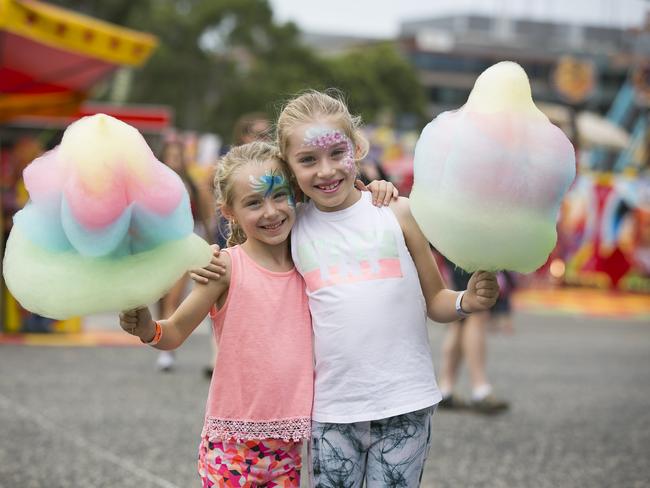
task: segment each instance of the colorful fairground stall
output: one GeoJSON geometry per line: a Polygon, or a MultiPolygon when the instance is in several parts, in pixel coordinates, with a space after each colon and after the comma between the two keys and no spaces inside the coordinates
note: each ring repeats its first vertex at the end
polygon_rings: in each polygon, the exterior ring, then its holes
{"type": "MultiPolygon", "coordinates": [[[[119,69],[140,66],[149,58],[158,43],[154,36],[124,28],[42,2],[27,0],[0,0],[0,181],[1,185],[0,216],[3,231],[2,250],[11,226],[11,216],[26,203],[28,197],[22,182],[22,169],[46,149],[53,138],[71,122],[83,116],[101,112],[110,114],[135,126],[144,132],[160,132],[170,125],[170,111],[164,107],[127,107],[86,102],[91,89],[108,78],[119,69]]],[[[12,332],[25,331],[77,331],[81,326],[80,318],[57,322],[30,314],[19,306],[3,285],[0,315],[0,331],[12,332]]]]}
{"type": "Polygon", "coordinates": [[[650,293],[650,169],[648,149],[648,100],[640,93],[646,88],[630,81],[622,86],[606,117],[599,117],[593,114],[579,116],[577,122],[578,133],[584,135],[579,145],[579,171],[575,182],[564,202],[558,226],[558,245],[548,263],[548,272],[561,282],[571,285],[590,286],[618,291],[650,293]]]}

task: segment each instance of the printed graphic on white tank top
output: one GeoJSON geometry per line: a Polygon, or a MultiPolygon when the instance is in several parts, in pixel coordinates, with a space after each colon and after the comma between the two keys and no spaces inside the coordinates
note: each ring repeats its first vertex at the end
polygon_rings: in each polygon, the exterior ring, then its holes
{"type": "Polygon", "coordinates": [[[403,277],[398,251],[397,243],[395,234],[388,230],[378,230],[376,231],[362,231],[355,235],[346,236],[347,242],[332,240],[319,239],[299,244],[297,251],[307,289],[311,292],[330,286],[380,279],[399,278],[403,277]],[[353,249],[353,253],[345,252],[349,248],[353,249]]]}

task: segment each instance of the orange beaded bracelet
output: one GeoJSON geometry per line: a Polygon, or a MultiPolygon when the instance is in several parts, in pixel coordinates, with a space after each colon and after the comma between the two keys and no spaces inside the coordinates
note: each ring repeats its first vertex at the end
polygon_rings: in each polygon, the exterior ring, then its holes
{"type": "Polygon", "coordinates": [[[143,343],[148,345],[153,346],[159,343],[162,337],[162,328],[159,322],[155,321],[155,332],[154,337],[150,340],[152,341],[147,342],[141,339],[143,343]]]}

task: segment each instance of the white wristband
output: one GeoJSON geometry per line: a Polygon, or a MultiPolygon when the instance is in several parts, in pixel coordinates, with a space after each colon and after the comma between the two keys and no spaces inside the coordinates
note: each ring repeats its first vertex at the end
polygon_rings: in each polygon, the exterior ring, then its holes
{"type": "Polygon", "coordinates": [[[459,317],[464,318],[468,317],[470,314],[462,309],[462,304],[461,306],[462,299],[467,290],[465,290],[460,292],[457,296],[455,304],[455,308],[456,312],[459,317]]]}

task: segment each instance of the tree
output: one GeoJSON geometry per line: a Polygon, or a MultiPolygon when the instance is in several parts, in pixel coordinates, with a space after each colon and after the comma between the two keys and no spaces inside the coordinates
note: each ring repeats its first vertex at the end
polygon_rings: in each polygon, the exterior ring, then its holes
{"type": "Polygon", "coordinates": [[[282,101],[303,89],[337,87],[346,92],[353,112],[360,112],[366,121],[372,121],[384,107],[396,115],[407,113],[422,114],[425,102],[414,71],[392,45],[384,44],[355,51],[336,59],[323,59],[301,44],[299,31],[293,23],[278,25],[273,20],[268,0],[111,0],[57,0],[59,4],[117,24],[152,33],[160,39],[160,45],[146,65],[135,72],[129,102],[168,104],[175,110],[175,124],[180,128],[216,132],[228,140],[235,120],[242,114],[251,111],[266,111],[272,118],[276,116],[282,101]]]}
{"type": "Polygon", "coordinates": [[[374,121],[383,112],[387,111],[395,118],[401,118],[406,115],[414,116],[418,125],[425,121],[426,113],[426,99],[423,89],[418,80],[416,72],[406,59],[400,55],[393,43],[386,42],[356,50],[329,61],[333,74],[332,82],[341,88],[348,96],[351,111],[362,114],[365,121],[374,121]]]}

